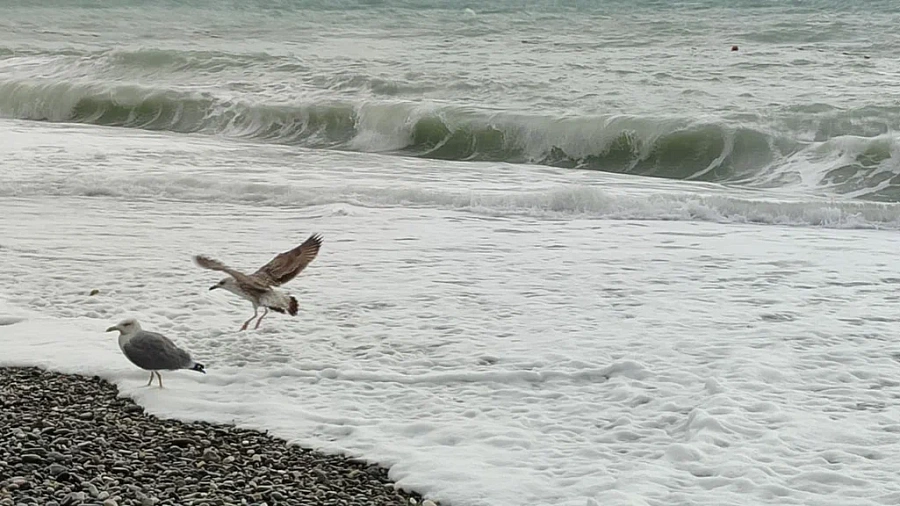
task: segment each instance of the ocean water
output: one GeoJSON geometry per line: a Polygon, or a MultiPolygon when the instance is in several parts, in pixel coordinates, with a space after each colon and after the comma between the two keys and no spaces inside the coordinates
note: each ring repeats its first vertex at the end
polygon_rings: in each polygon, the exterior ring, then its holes
{"type": "Polygon", "coordinates": [[[0,363],[102,375],[157,415],[225,422],[261,429],[307,446],[391,465],[391,478],[447,505],[892,505],[900,502],[900,362],[897,236],[900,225],[900,66],[896,59],[900,6],[889,1],[495,1],[482,4],[428,0],[183,2],[168,1],[0,2],[0,363]],[[320,256],[285,289],[301,301],[297,318],[270,313],[258,331],[236,331],[253,310],[236,297],[207,290],[220,276],[193,266],[190,255],[204,253],[249,272],[316,231],[325,237],[320,256]],[[126,361],[106,328],[129,315],[174,339],[206,364],[209,374],[168,373],[163,390],[144,387],[146,375],[126,361]]]}

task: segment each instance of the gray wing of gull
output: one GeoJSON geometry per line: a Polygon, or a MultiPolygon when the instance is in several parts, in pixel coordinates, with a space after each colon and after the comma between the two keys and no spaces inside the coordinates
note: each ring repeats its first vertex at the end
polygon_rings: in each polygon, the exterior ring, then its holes
{"type": "Polygon", "coordinates": [[[321,247],[322,237],[318,234],[313,234],[308,239],[298,246],[288,251],[279,254],[250,276],[268,286],[280,286],[292,280],[308,266],[316,257],[321,247]]]}
{"type": "Polygon", "coordinates": [[[189,367],[192,361],[189,353],[179,348],[170,340],[161,334],[145,331],[140,331],[123,346],[123,352],[129,360],[139,367],[148,370],[175,370],[189,367]]]}

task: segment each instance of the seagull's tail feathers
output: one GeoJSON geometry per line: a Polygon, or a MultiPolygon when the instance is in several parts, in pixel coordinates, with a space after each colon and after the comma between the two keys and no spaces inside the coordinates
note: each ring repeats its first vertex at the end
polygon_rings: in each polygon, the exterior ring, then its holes
{"type": "Polygon", "coordinates": [[[282,314],[286,312],[292,316],[296,316],[298,309],[298,303],[295,297],[291,296],[286,296],[278,303],[281,305],[267,305],[266,307],[269,309],[282,314]]]}
{"type": "Polygon", "coordinates": [[[197,362],[193,362],[190,368],[191,370],[206,374],[205,366],[202,364],[197,362]]]}

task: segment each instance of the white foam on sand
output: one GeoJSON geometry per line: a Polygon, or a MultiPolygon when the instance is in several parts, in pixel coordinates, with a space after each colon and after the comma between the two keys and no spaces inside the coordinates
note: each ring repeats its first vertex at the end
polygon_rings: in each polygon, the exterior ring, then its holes
{"type": "MultiPolygon", "coordinates": [[[[154,415],[201,419],[262,429],[309,447],[359,456],[391,467],[390,478],[447,504],[476,506],[561,505],[890,505],[900,503],[900,377],[895,233],[875,230],[742,225],[738,224],[487,215],[456,209],[396,205],[375,207],[337,203],[285,206],[110,196],[82,197],[36,192],[0,199],[0,365],[29,365],[108,378],[154,415]],[[299,316],[269,315],[259,331],[236,332],[252,309],[236,297],[207,290],[220,276],[193,266],[189,255],[204,252],[248,271],[317,230],[325,236],[321,256],[287,289],[300,300],[299,316]],[[145,386],[148,374],[132,366],[120,353],[108,326],[128,316],[137,317],[146,329],[165,333],[207,366],[207,376],[188,371],[163,374],[166,389],[145,386]]],[[[336,186],[368,169],[352,157],[320,155],[315,164],[290,166],[297,180],[324,187],[336,186]]],[[[88,142],[54,152],[47,138],[30,163],[15,165],[21,171],[41,171],[46,159],[91,168],[88,142]]],[[[168,140],[153,152],[168,163],[144,167],[147,173],[215,156],[216,148],[201,157],[193,144],[168,140]]],[[[123,161],[104,168],[115,178],[127,171],[128,134],[96,148],[123,161]]],[[[423,190],[455,186],[424,177],[404,183],[423,190]]],[[[252,168],[259,154],[233,152],[226,157],[252,168]]],[[[264,177],[223,167],[219,180],[264,177]]],[[[501,179],[480,181],[486,191],[511,191],[501,179]]],[[[5,163],[32,155],[11,148],[5,163]]],[[[18,185],[33,176],[18,174],[18,185]]]]}

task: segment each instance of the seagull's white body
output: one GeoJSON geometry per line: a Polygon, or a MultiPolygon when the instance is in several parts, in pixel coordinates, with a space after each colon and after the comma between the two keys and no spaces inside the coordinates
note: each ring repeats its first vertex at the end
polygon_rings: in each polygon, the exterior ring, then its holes
{"type": "Polygon", "coordinates": [[[233,278],[226,278],[225,283],[218,287],[237,295],[255,305],[266,307],[279,307],[288,308],[290,305],[290,296],[285,293],[270,287],[267,291],[263,292],[258,298],[254,298],[249,294],[241,289],[233,278]]]}

